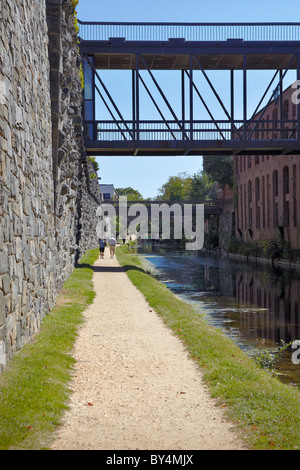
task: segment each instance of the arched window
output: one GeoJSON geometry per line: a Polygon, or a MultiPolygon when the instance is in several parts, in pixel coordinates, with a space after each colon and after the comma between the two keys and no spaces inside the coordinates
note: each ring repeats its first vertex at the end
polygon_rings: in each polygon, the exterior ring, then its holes
{"type": "Polygon", "coordinates": [[[293,166],[293,226],[296,227],[297,225],[297,169],[295,163],[293,166]]]}
{"type": "Polygon", "coordinates": [[[278,174],[277,170],[274,170],[272,176],[273,193],[273,197],[278,196],[278,174]]]}
{"type": "Polygon", "coordinates": [[[265,186],[265,176],[263,176],[262,179],[262,214],[262,227],[265,228],[266,214],[266,203],[265,186]]]}
{"type": "Polygon", "coordinates": [[[260,178],[256,177],[255,182],[255,196],[256,204],[260,199],[260,194],[259,179],[260,178]]]}
{"type": "Polygon", "coordinates": [[[272,174],[272,178],[273,200],[273,227],[277,227],[278,225],[278,204],[276,200],[276,198],[278,195],[278,174],[277,170],[274,170],[272,174]]]}
{"type": "MultiPolygon", "coordinates": [[[[289,101],[287,100],[285,100],[283,104],[283,121],[285,121],[289,120],[289,101]]],[[[285,139],[287,139],[289,134],[288,129],[290,128],[290,124],[288,123],[283,122],[281,126],[287,130],[282,131],[284,132],[283,133],[282,137],[285,139]]]]}
{"type": "Polygon", "coordinates": [[[283,186],[283,225],[286,227],[290,226],[289,225],[289,200],[286,200],[286,195],[289,194],[289,168],[288,166],[284,166],[283,171],[283,182],[282,180],[283,186]]]}
{"type": "Polygon", "coordinates": [[[261,138],[264,139],[265,137],[265,129],[264,131],[265,127],[265,120],[262,120],[261,123],[261,127],[262,129],[261,134],[261,138]]]}
{"type": "Polygon", "coordinates": [[[275,108],[272,113],[272,124],[271,129],[272,127],[271,138],[273,139],[277,139],[277,134],[276,130],[278,126],[278,121],[277,123],[278,115],[277,108],[275,108]]]}
{"type": "Polygon", "coordinates": [[[259,229],[260,229],[260,184],[259,179],[260,178],[256,177],[255,182],[255,197],[256,215],[256,228],[259,229]]]}
{"type": "Polygon", "coordinates": [[[267,183],[266,187],[267,199],[267,227],[270,228],[270,194],[270,176],[271,175],[267,174],[267,183]]]}
{"type": "Polygon", "coordinates": [[[248,203],[251,203],[252,201],[252,183],[250,179],[248,182],[248,203]]]}
{"type": "Polygon", "coordinates": [[[288,166],[284,166],[283,171],[283,195],[285,195],[289,193],[289,168],[288,166]]]}
{"type": "Polygon", "coordinates": [[[248,229],[252,230],[252,206],[250,205],[252,202],[252,183],[250,179],[248,182],[248,229]]]}
{"type": "Polygon", "coordinates": [[[244,224],[246,230],[247,227],[247,198],[246,187],[246,183],[244,183],[244,224]]]}
{"type": "Polygon", "coordinates": [[[288,120],[289,118],[289,101],[287,100],[285,100],[283,104],[283,120],[288,120]]]}
{"type": "Polygon", "coordinates": [[[243,230],[243,223],[244,219],[243,212],[243,189],[241,184],[240,187],[240,199],[239,203],[240,209],[240,220],[239,225],[242,230],[243,230]]]}
{"type": "Polygon", "coordinates": [[[251,157],[252,159],[251,155],[248,155],[247,159],[248,161],[248,169],[252,168],[251,167],[251,157]]]}

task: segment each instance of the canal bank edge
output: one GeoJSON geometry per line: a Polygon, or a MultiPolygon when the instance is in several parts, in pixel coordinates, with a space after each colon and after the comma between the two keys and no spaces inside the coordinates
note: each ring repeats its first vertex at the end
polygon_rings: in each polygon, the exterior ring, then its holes
{"type": "Polygon", "coordinates": [[[273,263],[271,259],[262,257],[250,256],[238,253],[234,253],[229,251],[220,250],[222,251],[209,250],[204,247],[200,252],[205,255],[206,253],[210,256],[225,258],[246,263],[265,266],[265,264],[276,269],[293,270],[300,272],[300,261],[292,262],[288,260],[284,259],[275,259],[273,263]]]}
{"type": "Polygon", "coordinates": [[[142,292],[147,301],[164,320],[167,326],[182,340],[192,359],[196,361],[203,373],[213,398],[217,398],[227,415],[247,437],[247,443],[252,449],[263,450],[272,449],[293,450],[300,449],[300,392],[291,386],[282,383],[267,371],[261,369],[242,351],[218,329],[208,325],[204,320],[195,314],[193,308],[170,291],[150,274],[146,272],[140,259],[134,254],[130,254],[128,246],[124,245],[117,248],[117,256],[118,260],[135,286],[142,292]]]}
{"type": "Polygon", "coordinates": [[[272,264],[272,260],[265,258],[251,256],[247,257],[246,255],[237,254],[233,253],[228,253],[226,254],[222,254],[222,257],[224,257],[235,260],[246,262],[253,264],[260,265],[267,265],[286,270],[294,270],[298,272],[300,272],[300,262],[298,262],[298,261],[294,263],[284,259],[279,260],[275,260],[273,266],[272,264]]]}

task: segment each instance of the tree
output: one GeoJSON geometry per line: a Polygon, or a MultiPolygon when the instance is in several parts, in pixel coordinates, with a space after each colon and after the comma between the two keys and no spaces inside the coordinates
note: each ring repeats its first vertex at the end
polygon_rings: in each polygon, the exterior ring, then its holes
{"type": "Polygon", "coordinates": [[[127,200],[130,201],[137,201],[142,200],[144,199],[140,192],[130,187],[125,187],[127,188],[116,188],[116,193],[117,191],[118,196],[127,196],[127,200]]]}
{"type": "Polygon", "coordinates": [[[232,189],[233,185],[233,158],[230,154],[229,156],[203,156],[203,171],[209,175],[215,181],[219,183],[223,189],[227,183],[232,189]]]}
{"type": "Polygon", "coordinates": [[[171,176],[165,184],[160,188],[158,190],[160,193],[157,199],[175,202],[183,201],[189,199],[190,187],[192,178],[184,172],[185,173],[180,173],[176,176],[171,176]]]}
{"type": "Polygon", "coordinates": [[[217,195],[216,190],[217,183],[214,181],[210,175],[204,172],[199,172],[196,174],[194,174],[191,182],[190,193],[190,199],[196,201],[203,201],[213,199],[215,199],[217,195]]]}
{"type": "Polygon", "coordinates": [[[216,187],[217,183],[213,180],[211,176],[203,172],[199,172],[191,176],[186,173],[181,173],[176,176],[169,177],[168,181],[159,189],[160,194],[157,199],[174,202],[191,201],[203,201],[216,198],[216,187]]]}

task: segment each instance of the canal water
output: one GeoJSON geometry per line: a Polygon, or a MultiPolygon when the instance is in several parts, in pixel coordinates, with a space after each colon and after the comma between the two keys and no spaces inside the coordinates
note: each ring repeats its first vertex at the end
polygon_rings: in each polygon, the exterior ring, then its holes
{"type": "MultiPolygon", "coordinates": [[[[274,269],[269,266],[256,266],[252,264],[242,263],[222,258],[202,255],[189,251],[171,251],[150,245],[138,248],[138,253],[149,270],[153,272],[159,280],[182,299],[192,304],[197,314],[202,314],[208,323],[220,329],[234,341],[247,354],[254,358],[266,352],[272,354],[277,353],[279,348],[284,344],[300,339],[300,273],[292,270],[284,270],[274,269]]],[[[300,346],[293,348],[289,347],[276,356],[275,369],[282,381],[300,387],[300,346]]]]}

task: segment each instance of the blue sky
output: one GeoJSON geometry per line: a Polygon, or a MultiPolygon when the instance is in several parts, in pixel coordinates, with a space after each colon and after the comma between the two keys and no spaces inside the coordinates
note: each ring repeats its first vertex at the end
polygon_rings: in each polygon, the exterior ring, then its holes
{"type": "MultiPolygon", "coordinates": [[[[117,21],[176,22],[288,22],[299,21],[299,0],[254,0],[250,2],[246,0],[213,0],[209,2],[202,0],[153,0],[149,2],[141,0],[115,0],[108,2],[97,0],[80,0],[77,8],[78,18],[84,21],[117,21]]],[[[117,187],[125,187],[130,186],[140,191],[144,197],[155,197],[160,187],[172,176],[184,171],[190,174],[196,173],[202,169],[202,156],[190,157],[96,157],[100,167],[99,175],[102,183],[113,184],[117,187]]],[[[103,78],[113,97],[120,107],[122,113],[126,118],[126,113],[131,107],[129,95],[125,91],[130,89],[129,75],[125,73],[120,81],[121,76],[119,72],[112,74],[106,71],[103,78]]],[[[250,114],[258,103],[268,83],[268,78],[272,76],[273,72],[267,73],[264,79],[257,75],[249,73],[249,94],[248,101],[250,114]]],[[[159,82],[171,103],[176,109],[176,77],[169,80],[165,72],[158,75],[159,82]],[[174,82],[174,88],[168,85],[174,82]]],[[[228,90],[227,75],[216,72],[211,78],[215,87],[225,101],[228,96],[228,90]]],[[[295,78],[288,76],[285,85],[289,85],[295,78]]],[[[237,103],[239,95],[239,82],[237,77],[237,103]]],[[[147,109],[143,111],[149,116],[147,109]]]]}

